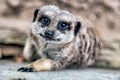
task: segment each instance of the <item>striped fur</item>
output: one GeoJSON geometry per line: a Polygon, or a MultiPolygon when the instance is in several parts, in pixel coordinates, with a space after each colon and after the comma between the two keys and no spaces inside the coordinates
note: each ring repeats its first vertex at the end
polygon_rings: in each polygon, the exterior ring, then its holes
{"type": "Polygon", "coordinates": [[[34,17],[34,21],[31,27],[30,31],[29,35],[30,34],[28,39],[24,50],[24,54],[25,58],[29,60],[30,59],[34,57],[31,52],[33,52],[30,46],[34,45],[36,49],[37,54],[40,59],[28,65],[28,67],[21,68],[18,70],[22,71],[26,71],[25,70],[29,71],[30,68],[30,72],[32,67],[33,71],[42,71],[55,70],[62,69],[70,67],[82,67],[90,65],[93,63],[96,57],[99,53],[101,48],[101,44],[98,34],[97,36],[97,31],[93,28],[95,27],[89,27],[92,25],[87,25],[86,21],[81,18],[79,20],[73,15],[69,12],[64,10],[59,9],[58,7],[49,5],[50,6],[43,6],[38,12],[37,10],[36,16],[39,15],[36,20],[34,17]],[[42,36],[39,34],[44,34],[45,32],[43,31],[51,29],[55,31],[56,36],[54,37],[55,39],[59,37],[62,40],[60,41],[48,41],[42,36]],[[71,23],[69,31],[64,31],[64,33],[57,30],[56,25],[57,24],[58,24],[60,20],[61,20],[63,19],[70,22],[71,23]],[[45,28],[42,27],[42,24],[37,20],[42,16],[40,15],[45,15],[43,14],[47,14],[47,16],[51,17],[51,24],[45,28]],[[76,26],[76,22],[78,22],[78,20],[80,24],[76,26]],[[77,33],[74,32],[77,31],[77,33]],[[81,30],[76,30],[79,29],[81,30]]]}

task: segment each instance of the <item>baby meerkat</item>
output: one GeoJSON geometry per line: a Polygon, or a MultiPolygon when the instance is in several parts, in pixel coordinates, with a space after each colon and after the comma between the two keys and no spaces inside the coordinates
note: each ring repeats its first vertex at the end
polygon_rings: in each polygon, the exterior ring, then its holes
{"type": "Polygon", "coordinates": [[[53,5],[46,5],[48,6],[43,6],[39,9],[36,9],[34,13],[34,17],[33,22],[30,29],[29,36],[26,42],[26,44],[24,50],[24,57],[28,60],[33,60],[31,59],[35,57],[32,55],[37,55],[37,60],[29,64],[25,67],[22,67],[17,70],[23,72],[44,71],[57,70],[66,68],[71,67],[78,67],[91,65],[94,61],[96,56],[97,56],[100,51],[101,45],[100,41],[94,29],[91,25],[87,25],[86,21],[81,18],[78,20],[76,16],[65,10],[63,10],[53,5]],[[33,46],[35,47],[36,53],[33,52],[33,46]]]}

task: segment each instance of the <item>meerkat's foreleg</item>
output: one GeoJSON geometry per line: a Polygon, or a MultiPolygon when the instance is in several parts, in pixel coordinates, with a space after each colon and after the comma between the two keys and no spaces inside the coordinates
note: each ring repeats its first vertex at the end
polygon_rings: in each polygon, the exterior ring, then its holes
{"type": "Polygon", "coordinates": [[[57,68],[57,70],[61,69],[65,67],[65,65],[60,63],[60,62],[55,61],[50,59],[45,58],[41,58],[43,59],[40,59],[32,63],[27,65],[26,67],[22,67],[18,69],[18,71],[25,72],[35,72],[33,71],[37,72],[42,71],[47,71],[56,70],[57,68]]]}
{"type": "Polygon", "coordinates": [[[46,71],[57,70],[62,69],[66,67],[74,62],[74,58],[78,57],[71,53],[72,51],[73,45],[69,45],[71,46],[61,49],[61,51],[57,52],[53,51],[49,53],[59,54],[55,56],[54,59],[50,58],[42,58],[35,61],[30,64],[29,63],[26,67],[22,67],[18,69],[18,71],[25,72],[30,72],[37,71],[35,72],[42,71],[46,71]],[[67,55],[62,55],[65,54],[67,55]]]}
{"type": "Polygon", "coordinates": [[[68,55],[66,52],[64,51],[63,50],[64,54],[63,52],[64,55],[66,53],[66,54],[67,55],[63,57],[59,57],[59,56],[55,58],[57,59],[53,59],[43,58],[39,59],[36,61],[32,62],[32,63],[27,65],[26,67],[22,67],[18,69],[18,71],[25,72],[30,72],[37,71],[35,72],[42,71],[46,71],[57,70],[62,69],[68,66],[68,65],[73,63],[73,58],[75,58],[74,54],[73,56],[68,50],[68,55]],[[68,56],[69,54],[69,58],[68,56]]]}
{"type": "MultiPolygon", "coordinates": [[[[28,69],[31,68],[34,70],[32,71],[37,71],[35,72],[42,71],[48,71],[53,70],[53,63],[54,61],[50,59],[45,58],[41,58],[43,59],[40,59],[36,61],[35,61],[32,63],[27,65],[28,69]]],[[[26,71],[25,70],[25,72],[26,72],[26,71]]]]}
{"type": "Polygon", "coordinates": [[[23,51],[23,55],[25,59],[29,61],[31,58],[33,54],[32,48],[32,44],[30,38],[28,37],[26,41],[26,43],[23,51]]]}

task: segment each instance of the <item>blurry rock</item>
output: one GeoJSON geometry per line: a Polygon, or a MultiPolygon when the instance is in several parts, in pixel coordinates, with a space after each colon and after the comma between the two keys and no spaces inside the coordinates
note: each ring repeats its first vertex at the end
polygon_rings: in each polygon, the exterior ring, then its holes
{"type": "Polygon", "coordinates": [[[20,45],[24,45],[27,35],[24,33],[18,30],[19,29],[5,27],[0,27],[0,43],[7,44],[13,44],[20,45]]]}
{"type": "Polygon", "coordinates": [[[2,58],[2,51],[0,47],[0,58],[2,58]]]}
{"type": "Polygon", "coordinates": [[[18,62],[22,62],[24,60],[23,55],[23,47],[26,40],[26,36],[28,36],[26,34],[21,32],[22,31],[16,30],[18,29],[6,28],[0,27],[0,34],[2,34],[0,37],[0,58],[10,59],[9,58],[11,59],[12,57],[12,59],[17,61],[18,62]]]}
{"type": "Polygon", "coordinates": [[[104,41],[103,49],[102,50],[100,54],[97,58],[95,62],[94,66],[99,67],[109,68],[120,69],[120,48],[119,45],[120,47],[120,42],[116,41],[118,42],[114,41],[106,41],[108,42],[104,41]]]}
{"type": "Polygon", "coordinates": [[[6,8],[2,14],[4,16],[10,16],[11,15],[16,16],[17,15],[18,16],[22,10],[24,6],[23,0],[22,1],[18,0],[11,0],[13,1],[9,0],[5,0],[6,8]]]}

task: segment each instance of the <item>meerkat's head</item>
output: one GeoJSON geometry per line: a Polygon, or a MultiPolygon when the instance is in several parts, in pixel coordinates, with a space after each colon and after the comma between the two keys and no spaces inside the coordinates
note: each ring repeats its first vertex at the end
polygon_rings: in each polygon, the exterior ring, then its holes
{"type": "Polygon", "coordinates": [[[74,16],[69,12],[65,10],[61,10],[61,9],[57,7],[52,5],[47,5],[49,6],[44,6],[39,9],[36,9],[34,13],[34,17],[33,22],[31,28],[31,30],[32,34],[38,36],[36,37],[41,39],[42,37],[46,42],[53,43],[67,43],[72,41],[77,34],[81,26],[81,25],[80,21],[79,23],[76,17],[74,16]]]}

